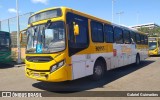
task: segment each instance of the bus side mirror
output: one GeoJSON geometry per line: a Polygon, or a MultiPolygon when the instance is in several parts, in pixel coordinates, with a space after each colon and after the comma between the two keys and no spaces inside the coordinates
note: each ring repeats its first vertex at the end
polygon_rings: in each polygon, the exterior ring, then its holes
{"type": "Polygon", "coordinates": [[[131,38],[131,44],[135,44],[134,40],[131,38]]]}
{"type": "Polygon", "coordinates": [[[51,19],[50,21],[49,19],[45,25],[45,27],[46,29],[50,27],[52,23],[51,19]]]}
{"type": "Polygon", "coordinates": [[[74,26],[74,34],[75,36],[79,35],[79,25],[77,23],[76,25],[74,21],[73,26],[74,24],[73,28],[74,26]]]}

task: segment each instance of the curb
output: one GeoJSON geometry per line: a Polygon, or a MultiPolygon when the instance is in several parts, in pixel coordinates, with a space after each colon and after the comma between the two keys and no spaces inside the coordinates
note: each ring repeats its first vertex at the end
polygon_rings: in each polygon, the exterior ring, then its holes
{"type": "Polygon", "coordinates": [[[24,64],[16,64],[18,65],[14,65],[14,67],[22,67],[26,65],[24,64]]]}

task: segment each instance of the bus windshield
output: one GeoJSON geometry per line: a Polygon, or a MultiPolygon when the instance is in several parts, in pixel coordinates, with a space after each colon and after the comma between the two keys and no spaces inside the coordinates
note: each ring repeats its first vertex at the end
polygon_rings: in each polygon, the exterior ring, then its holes
{"type": "Polygon", "coordinates": [[[149,42],[149,49],[152,50],[156,49],[157,46],[157,42],[149,42]]]}
{"type": "Polygon", "coordinates": [[[10,42],[10,38],[4,35],[2,36],[1,34],[0,39],[0,51],[4,51],[9,50],[10,42]]]}
{"type": "Polygon", "coordinates": [[[46,24],[43,24],[35,26],[28,28],[27,32],[28,38],[27,43],[27,47],[26,52],[29,53],[50,53],[57,52],[61,51],[65,49],[65,34],[64,23],[60,21],[58,22],[54,22],[50,24],[50,25],[46,27],[46,24]]]}

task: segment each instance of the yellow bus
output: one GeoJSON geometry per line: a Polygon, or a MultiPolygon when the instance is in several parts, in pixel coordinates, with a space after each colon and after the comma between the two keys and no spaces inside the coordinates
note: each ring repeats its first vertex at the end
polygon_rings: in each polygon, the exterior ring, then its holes
{"type": "Polygon", "coordinates": [[[40,11],[30,16],[28,24],[27,33],[28,37],[26,51],[26,57],[25,61],[26,65],[25,69],[26,75],[30,78],[35,79],[40,81],[57,82],[72,80],[78,79],[83,77],[90,76],[95,80],[100,80],[104,76],[104,72],[113,69],[134,63],[139,65],[140,61],[145,60],[148,56],[148,37],[143,33],[130,29],[126,27],[120,26],[96,17],[65,7],[59,7],[55,8],[51,8],[40,11]]]}
{"type": "Polygon", "coordinates": [[[149,37],[149,56],[158,55],[160,54],[160,37],[149,37]]]}

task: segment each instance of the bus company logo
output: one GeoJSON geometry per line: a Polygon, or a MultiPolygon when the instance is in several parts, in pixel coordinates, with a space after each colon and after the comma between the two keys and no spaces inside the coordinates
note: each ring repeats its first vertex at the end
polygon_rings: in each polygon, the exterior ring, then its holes
{"type": "Polygon", "coordinates": [[[129,48],[126,46],[122,46],[121,50],[123,54],[124,53],[131,54],[131,48],[129,48]]]}
{"type": "Polygon", "coordinates": [[[12,97],[11,94],[11,92],[2,92],[2,97],[12,97]]]}

